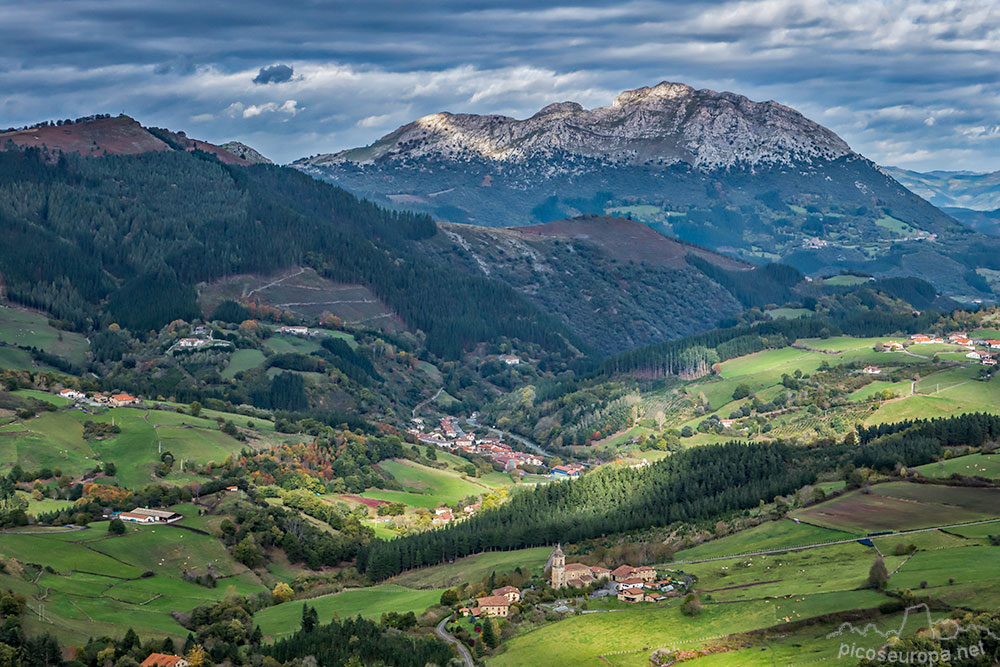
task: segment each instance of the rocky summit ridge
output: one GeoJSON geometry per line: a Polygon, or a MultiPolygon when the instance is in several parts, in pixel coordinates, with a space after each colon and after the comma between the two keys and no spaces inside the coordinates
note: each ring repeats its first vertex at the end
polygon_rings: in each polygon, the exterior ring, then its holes
{"type": "Polygon", "coordinates": [[[576,102],[560,102],[548,105],[529,118],[520,120],[500,115],[453,114],[445,112],[428,115],[395,130],[369,146],[299,161],[304,166],[393,164],[397,166],[426,161],[489,161],[498,169],[523,165],[546,157],[562,158],[558,164],[546,160],[545,171],[549,176],[580,169],[573,157],[599,161],[602,165],[665,167],[683,163],[701,171],[788,165],[832,160],[853,154],[848,144],[833,132],[788,107],[772,101],[756,102],[735,93],[697,90],[685,84],[665,82],[620,93],[611,105],[587,110],[576,102]]]}

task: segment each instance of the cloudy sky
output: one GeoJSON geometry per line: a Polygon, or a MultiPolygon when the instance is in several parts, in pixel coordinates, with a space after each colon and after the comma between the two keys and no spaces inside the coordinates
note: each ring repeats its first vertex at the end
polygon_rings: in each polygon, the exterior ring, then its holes
{"type": "Polygon", "coordinates": [[[366,144],[406,122],[436,111],[499,113],[524,118],[551,101],[575,100],[588,107],[608,105],[619,91],[668,80],[783,102],[836,131],[858,151],[881,163],[920,169],[1000,170],[1000,0],[744,0],[729,2],[667,1],[545,3],[541,0],[501,2],[345,0],[339,2],[252,0],[222,3],[199,0],[0,0],[0,128],[100,112],[125,112],[145,124],[179,129],[213,142],[240,139],[279,161],[366,144]]]}

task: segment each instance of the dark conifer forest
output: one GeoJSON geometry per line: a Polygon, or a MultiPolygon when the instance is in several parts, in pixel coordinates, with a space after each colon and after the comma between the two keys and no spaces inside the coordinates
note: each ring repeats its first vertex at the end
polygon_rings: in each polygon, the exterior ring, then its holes
{"type": "MultiPolygon", "coordinates": [[[[240,273],[267,272],[298,265],[312,266],[331,280],[367,285],[413,329],[424,331],[430,351],[451,358],[476,343],[505,336],[535,343],[557,352],[574,336],[510,287],[483,277],[456,273],[422,259],[407,246],[409,241],[435,235],[437,226],[428,215],[387,211],[292,169],[265,165],[243,167],[224,165],[208,153],[178,151],[89,159],[64,153],[54,163],[39,149],[0,152],[0,225],[7,234],[0,251],[0,270],[10,299],[46,310],[82,331],[113,321],[138,333],[156,329],[173,320],[198,317],[194,284],[240,273]]],[[[239,313],[223,312],[230,319],[239,313]]]]}

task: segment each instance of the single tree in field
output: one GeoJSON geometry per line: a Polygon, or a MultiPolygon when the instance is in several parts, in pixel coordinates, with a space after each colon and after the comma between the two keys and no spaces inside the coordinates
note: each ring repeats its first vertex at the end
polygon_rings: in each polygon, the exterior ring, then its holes
{"type": "Polygon", "coordinates": [[[116,517],[111,520],[109,524],[108,529],[109,534],[116,535],[121,535],[125,533],[126,529],[124,522],[120,519],[116,517]]]}
{"type": "Polygon", "coordinates": [[[685,597],[681,607],[681,612],[687,616],[696,616],[701,613],[702,604],[697,594],[692,592],[685,597]]]}
{"type": "Polygon", "coordinates": [[[294,592],[292,588],[285,582],[279,582],[274,587],[272,591],[272,598],[274,603],[278,604],[289,601],[293,598],[294,592]]]}
{"type": "Polygon", "coordinates": [[[882,558],[878,558],[873,564],[869,572],[868,581],[869,587],[877,589],[884,589],[888,582],[889,574],[882,558]]]}

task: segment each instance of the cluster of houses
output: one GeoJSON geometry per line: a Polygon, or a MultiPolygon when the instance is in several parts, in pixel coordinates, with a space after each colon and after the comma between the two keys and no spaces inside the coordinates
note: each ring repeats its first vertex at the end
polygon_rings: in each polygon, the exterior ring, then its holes
{"type": "Polygon", "coordinates": [[[184,350],[197,349],[211,347],[222,347],[231,348],[233,344],[228,341],[213,338],[210,328],[203,325],[194,327],[191,336],[181,338],[173,345],[167,351],[172,352],[179,350],[184,350]]]}
{"type": "Polygon", "coordinates": [[[553,588],[573,587],[578,588],[588,586],[602,581],[606,582],[605,586],[593,592],[591,597],[597,598],[616,595],[619,600],[630,602],[658,602],[678,593],[676,583],[669,579],[660,579],[655,568],[648,566],[635,567],[628,565],[622,565],[613,570],[579,563],[566,564],[562,547],[558,545],[550,557],[550,583],[553,588]]]}
{"type": "Polygon", "coordinates": [[[319,332],[311,331],[305,326],[294,325],[290,326],[286,325],[287,326],[282,326],[277,330],[277,334],[303,336],[317,336],[319,332]]]}
{"type": "MultiPolygon", "coordinates": [[[[971,338],[966,332],[952,332],[947,337],[924,334],[914,334],[910,336],[909,345],[950,344],[968,350],[966,357],[978,361],[985,366],[995,366],[998,362],[998,353],[990,350],[1000,350],[1000,340],[979,338],[971,338]]],[[[905,344],[895,340],[890,340],[882,344],[883,350],[889,352],[905,350],[905,344]]],[[[881,372],[874,366],[865,367],[864,373],[877,374],[881,372]]]]}
{"type": "Polygon", "coordinates": [[[95,407],[123,407],[141,404],[141,399],[126,393],[120,393],[108,395],[101,393],[90,395],[74,389],[67,388],[60,391],[59,396],[73,401],[77,403],[85,403],[95,407]]]}
{"type": "Polygon", "coordinates": [[[549,475],[551,479],[558,480],[576,479],[582,474],[584,467],[579,464],[566,464],[554,466],[550,469],[549,475]]]}
{"type": "Polygon", "coordinates": [[[141,508],[136,508],[130,511],[119,512],[113,513],[112,517],[128,522],[139,524],[152,524],[173,523],[183,518],[183,515],[172,511],[141,508]]]}
{"type": "Polygon", "coordinates": [[[511,470],[525,465],[538,467],[544,464],[543,459],[536,455],[514,450],[500,438],[493,437],[479,438],[474,435],[464,433],[454,417],[446,417],[440,420],[438,429],[426,434],[418,427],[424,424],[422,417],[413,419],[416,426],[409,429],[410,433],[416,436],[422,443],[434,445],[445,449],[461,451],[482,456],[502,466],[504,470],[511,470]]]}
{"type": "Polygon", "coordinates": [[[432,522],[435,525],[443,525],[456,520],[456,518],[463,518],[471,516],[482,507],[479,503],[474,503],[463,507],[461,513],[456,517],[455,512],[450,508],[446,506],[442,506],[435,509],[435,513],[432,522]]]}

